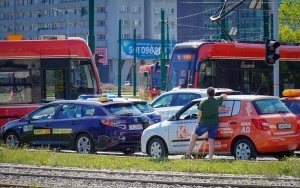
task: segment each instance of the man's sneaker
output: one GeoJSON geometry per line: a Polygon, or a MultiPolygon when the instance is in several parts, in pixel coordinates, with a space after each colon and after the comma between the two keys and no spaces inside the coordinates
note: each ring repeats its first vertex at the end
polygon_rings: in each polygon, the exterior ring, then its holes
{"type": "Polygon", "coordinates": [[[191,156],[189,155],[185,155],[181,158],[184,159],[191,159],[191,156]]]}

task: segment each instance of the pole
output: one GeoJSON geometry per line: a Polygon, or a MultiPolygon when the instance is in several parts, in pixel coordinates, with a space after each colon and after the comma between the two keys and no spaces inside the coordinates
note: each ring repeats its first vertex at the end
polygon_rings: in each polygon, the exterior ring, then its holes
{"type": "Polygon", "coordinates": [[[264,25],[264,37],[263,37],[264,39],[269,38],[269,4],[268,0],[263,0],[263,19],[264,23],[263,21],[264,25]]]}
{"type": "Polygon", "coordinates": [[[161,10],[161,67],[160,65],[161,71],[161,91],[162,93],[166,90],[165,86],[166,88],[166,74],[165,57],[165,30],[164,26],[165,27],[164,10],[161,10]]]}
{"type": "MultiPolygon", "coordinates": [[[[221,41],[222,39],[226,40],[228,36],[228,40],[229,38],[232,42],[233,41],[229,35],[230,34],[227,34],[225,27],[226,29],[226,18],[223,18],[219,24],[218,20],[217,23],[221,28],[222,31],[221,36],[221,41]]],[[[223,8],[221,15],[222,13],[223,15],[225,11],[224,10],[223,8]]],[[[221,0],[222,4],[224,4],[224,1],[226,0],[221,0]]]]}
{"type": "Polygon", "coordinates": [[[171,47],[170,48],[169,34],[169,21],[167,16],[167,55],[166,53],[168,61],[170,58],[169,56],[171,47]]]}
{"type": "Polygon", "coordinates": [[[69,37],[69,15],[65,15],[67,16],[67,37],[69,37]]]}
{"type": "Polygon", "coordinates": [[[119,45],[118,64],[118,97],[121,97],[121,18],[119,21],[119,35],[118,39],[119,37],[118,41],[119,45]]]}
{"type": "MultiPolygon", "coordinates": [[[[279,37],[278,30],[278,0],[273,0],[273,30],[274,40],[275,38],[278,42],[279,37]]],[[[275,61],[274,68],[273,67],[274,74],[274,96],[278,96],[279,97],[279,65],[280,67],[279,63],[279,59],[275,61]]],[[[276,49],[279,50],[279,48],[276,49]]]]}
{"type": "Polygon", "coordinates": [[[88,44],[93,55],[95,52],[95,44],[94,27],[94,0],[89,0],[89,29],[88,40],[88,44]]]}
{"type": "Polygon", "coordinates": [[[51,9],[56,11],[61,12],[67,17],[67,37],[69,37],[69,15],[64,12],[63,10],[55,8],[51,8],[51,9]]]}
{"type": "Polygon", "coordinates": [[[134,53],[133,68],[133,96],[136,96],[136,73],[137,75],[136,70],[136,29],[134,29],[134,44],[133,42],[134,53]]]}

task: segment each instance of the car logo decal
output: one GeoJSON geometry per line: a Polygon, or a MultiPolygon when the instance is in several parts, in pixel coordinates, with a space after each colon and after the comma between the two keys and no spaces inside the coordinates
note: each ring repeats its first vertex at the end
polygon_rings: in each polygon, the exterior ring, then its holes
{"type": "Polygon", "coordinates": [[[134,122],[137,123],[138,122],[138,118],[134,118],[134,122]]]}
{"type": "Polygon", "coordinates": [[[288,123],[287,122],[289,121],[285,118],[284,117],[284,122],[288,123]]]}

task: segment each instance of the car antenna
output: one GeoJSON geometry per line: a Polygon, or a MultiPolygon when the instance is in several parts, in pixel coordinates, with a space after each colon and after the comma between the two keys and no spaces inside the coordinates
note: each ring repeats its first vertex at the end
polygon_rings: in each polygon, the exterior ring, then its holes
{"type": "Polygon", "coordinates": [[[258,94],[262,85],[263,81],[261,81],[260,85],[256,93],[255,94],[255,95],[259,95],[258,94]]]}

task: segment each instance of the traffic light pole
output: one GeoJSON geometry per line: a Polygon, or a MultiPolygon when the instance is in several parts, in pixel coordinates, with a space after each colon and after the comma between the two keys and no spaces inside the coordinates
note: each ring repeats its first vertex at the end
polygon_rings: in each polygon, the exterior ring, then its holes
{"type": "MultiPolygon", "coordinates": [[[[278,40],[279,39],[278,28],[278,0],[273,0],[273,23],[274,39],[278,40]]],[[[279,96],[279,60],[280,59],[276,60],[273,68],[274,82],[274,96],[279,96]]],[[[276,54],[279,54],[279,49],[276,49],[278,53],[276,54]]]]}
{"type": "Polygon", "coordinates": [[[161,55],[160,53],[161,57],[161,67],[160,65],[161,71],[161,91],[162,93],[166,91],[166,68],[165,63],[166,65],[165,60],[165,25],[164,10],[161,10],[161,55]]]}

